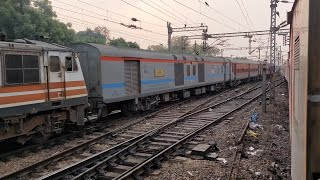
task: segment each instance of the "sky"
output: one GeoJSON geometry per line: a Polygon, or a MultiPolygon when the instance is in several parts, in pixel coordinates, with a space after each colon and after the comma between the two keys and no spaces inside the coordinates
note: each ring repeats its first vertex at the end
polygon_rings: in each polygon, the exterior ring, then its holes
{"type": "MultiPolygon", "coordinates": [[[[171,23],[173,27],[195,26],[199,26],[202,23],[208,26],[208,33],[220,33],[265,30],[270,29],[270,0],[67,0],[51,0],[54,10],[57,14],[59,20],[66,23],[71,22],[75,31],[80,31],[90,28],[92,29],[97,26],[106,26],[110,31],[110,36],[115,38],[122,37],[130,41],[136,41],[142,48],[146,48],[150,45],[162,44],[167,46],[167,22],[171,23]],[[120,24],[133,25],[142,29],[130,29],[120,24]],[[140,22],[133,22],[130,18],[136,18],[140,22]]],[[[234,38],[225,38],[222,40],[228,40],[223,45],[228,48],[248,47],[248,38],[240,37],[234,38]]],[[[293,3],[278,3],[278,10],[280,17],[277,17],[277,25],[286,20],[287,14],[291,9],[293,3]]],[[[223,56],[236,56],[249,57],[253,59],[257,59],[258,53],[256,52],[251,55],[248,54],[248,50],[225,50],[223,56]]],[[[252,38],[257,41],[252,43],[252,47],[256,47],[262,45],[267,47],[269,36],[256,36],[252,38]]],[[[200,30],[195,32],[179,32],[173,33],[173,36],[192,35],[198,35],[202,33],[200,30]]],[[[208,44],[217,44],[221,40],[209,39],[208,44]]],[[[283,45],[282,37],[278,37],[277,41],[277,45],[283,45]]],[[[263,59],[266,53],[267,49],[261,50],[261,58],[263,59]]],[[[289,47],[281,47],[284,53],[289,47]]],[[[197,43],[202,43],[202,40],[197,40],[197,43]]],[[[191,40],[193,45],[195,40],[191,40]]]]}

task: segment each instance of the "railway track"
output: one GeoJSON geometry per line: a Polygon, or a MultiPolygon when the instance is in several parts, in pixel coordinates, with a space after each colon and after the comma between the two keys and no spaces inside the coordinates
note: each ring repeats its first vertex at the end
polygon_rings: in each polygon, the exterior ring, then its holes
{"type": "MultiPolygon", "coordinates": [[[[6,150],[0,153],[0,161],[7,162],[11,159],[15,157],[24,157],[28,156],[28,154],[32,153],[36,153],[38,150],[50,148],[56,145],[60,145],[76,139],[78,138],[82,138],[86,135],[94,133],[103,133],[114,121],[120,122],[129,118],[118,118],[111,120],[106,121],[108,122],[99,121],[96,123],[92,123],[90,126],[83,129],[82,130],[72,131],[56,137],[42,143],[22,145],[15,145],[11,148],[6,147],[6,150]]],[[[155,115],[166,111],[172,108],[192,101],[192,97],[191,99],[187,99],[179,102],[180,103],[175,103],[168,105],[164,108],[161,108],[142,117],[134,116],[136,117],[130,117],[130,119],[137,119],[121,128],[126,128],[142,121],[151,117],[155,115]]],[[[114,126],[117,126],[116,122],[115,122],[114,126]]],[[[8,144],[4,144],[2,145],[8,146],[8,144]]],[[[96,117],[92,117],[92,119],[96,117]]]]}
{"type": "Polygon", "coordinates": [[[129,143],[118,145],[122,147],[116,151],[114,147],[103,151],[93,156],[85,158],[82,160],[72,165],[48,174],[39,178],[40,179],[97,179],[101,178],[106,179],[125,179],[130,178],[139,179],[142,174],[150,172],[154,167],[158,167],[161,165],[161,161],[168,159],[172,153],[182,152],[186,143],[198,133],[202,131],[206,128],[221,121],[221,120],[259,97],[260,97],[261,88],[251,88],[250,90],[216,104],[209,106],[175,119],[171,119],[168,123],[142,136],[138,136],[129,143]]]}
{"type": "Polygon", "coordinates": [[[75,162],[79,162],[81,159],[85,159],[93,157],[97,157],[104,158],[113,154],[114,154],[122,149],[127,147],[141,138],[151,133],[162,129],[169,124],[172,123],[172,119],[179,119],[184,118],[198,108],[203,106],[214,99],[216,96],[199,100],[187,100],[188,102],[192,101],[193,105],[189,104],[186,106],[182,106],[187,102],[178,103],[179,106],[175,105],[143,118],[142,119],[110,132],[104,134],[100,133],[94,133],[89,136],[82,138],[83,142],[69,148],[68,149],[57,154],[18,171],[2,177],[4,179],[15,179],[19,178],[26,179],[39,178],[51,172],[63,169],[67,166],[72,166],[75,162]],[[105,149],[108,149],[108,153],[105,153],[105,149]],[[172,108],[174,107],[180,107],[178,108],[172,108]],[[149,121],[143,121],[147,119],[149,121]],[[100,156],[101,153],[103,157],[100,156]]]}

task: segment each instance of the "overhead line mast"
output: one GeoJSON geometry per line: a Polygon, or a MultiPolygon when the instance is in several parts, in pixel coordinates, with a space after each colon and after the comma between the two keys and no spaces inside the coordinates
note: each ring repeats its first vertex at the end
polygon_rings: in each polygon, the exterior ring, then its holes
{"type": "Polygon", "coordinates": [[[272,65],[272,71],[270,79],[271,89],[270,88],[271,94],[270,99],[273,104],[275,101],[275,86],[274,82],[275,70],[276,49],[276,38],[277,28],[276,21],[277,9],[276,11],[278,0],[271,0],[271,6],[270,4],[271,12],[271,16],[270,35],[270,62],[272,65]]]}
{"type": "MultiPolygon", "coordinates": [[[[196,26],[188,27],[186,25],[183,27],[178,27],[174,28],[172,27],[170,22],[167,22],[168,34],[168,51],[171,52],[171,41],[172,33],[175,32],[187,32],[198,31],[202,31],[204,36],[204,34],[207,34],[208,30],[208,26],[201,24],[200,26],[196,26]]],[[[184,37],[186,37],[187,36],[183,36],[182,38],[183,46],[184,44],[184,37]]],[[[204,40],[203,45],[206,46],[206,40],[204,40]]]]}

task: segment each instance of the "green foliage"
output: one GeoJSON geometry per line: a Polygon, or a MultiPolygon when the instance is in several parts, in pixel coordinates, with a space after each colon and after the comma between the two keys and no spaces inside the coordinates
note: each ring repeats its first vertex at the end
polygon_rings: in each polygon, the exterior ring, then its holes
{"type": "Polygon", "coordinates": [[[106,38],[102,35],[98,33],[96,33],[92,30],[91,29],[87,29],[84,31],[79,31],[76,35],[75,42],[89,43],[93,43],[104,44],[106,43],[106,38]]]}
{"type": "Polygon", "coordinates": [[[110,40],[109,44],[112,46],[118,47],[122,47],[135,48],[140,49],[140,47],[136,42],[126,41],[125,39],[121,38],[116,38],[118,39],[110,40]]]}
{"type": "Polygon", "coordinates": [[[168,52],[168,48],[166,47],[162,44],[158,45],[151,45],[146,49],[153,51],[167,53],[168,52]]]}
{"type": "Polygon", "coordinates": [[[37,1],[33,3],[29,0],[0,0],[0,27],[7,35],[9,40],[10,39],[25,38],[36,39],[41,36],[49,37],[49,41],[54,43],[63,44],[68,43],[73,41],[75,37],[75,31],[69,26],[55,19],[56,15],[53,10],[49,0],[37,1]]]}

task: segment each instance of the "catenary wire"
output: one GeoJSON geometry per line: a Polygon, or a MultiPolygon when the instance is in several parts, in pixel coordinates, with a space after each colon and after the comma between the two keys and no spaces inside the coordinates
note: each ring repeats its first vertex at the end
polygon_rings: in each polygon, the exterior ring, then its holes
{"type": "Polygon", "coordinates": [[[229,28],[230,29],[237,31],[234,27],[233,29],[232,27],[225,24],[207,15],[202,13],[203,12],[200,12],[182,3],[176,0],[172,0],[175,2],[189,9],[202,15],[203,16],[207,17],[207,18],[212,20],[216,22],[217,23],[229,28]]]}

